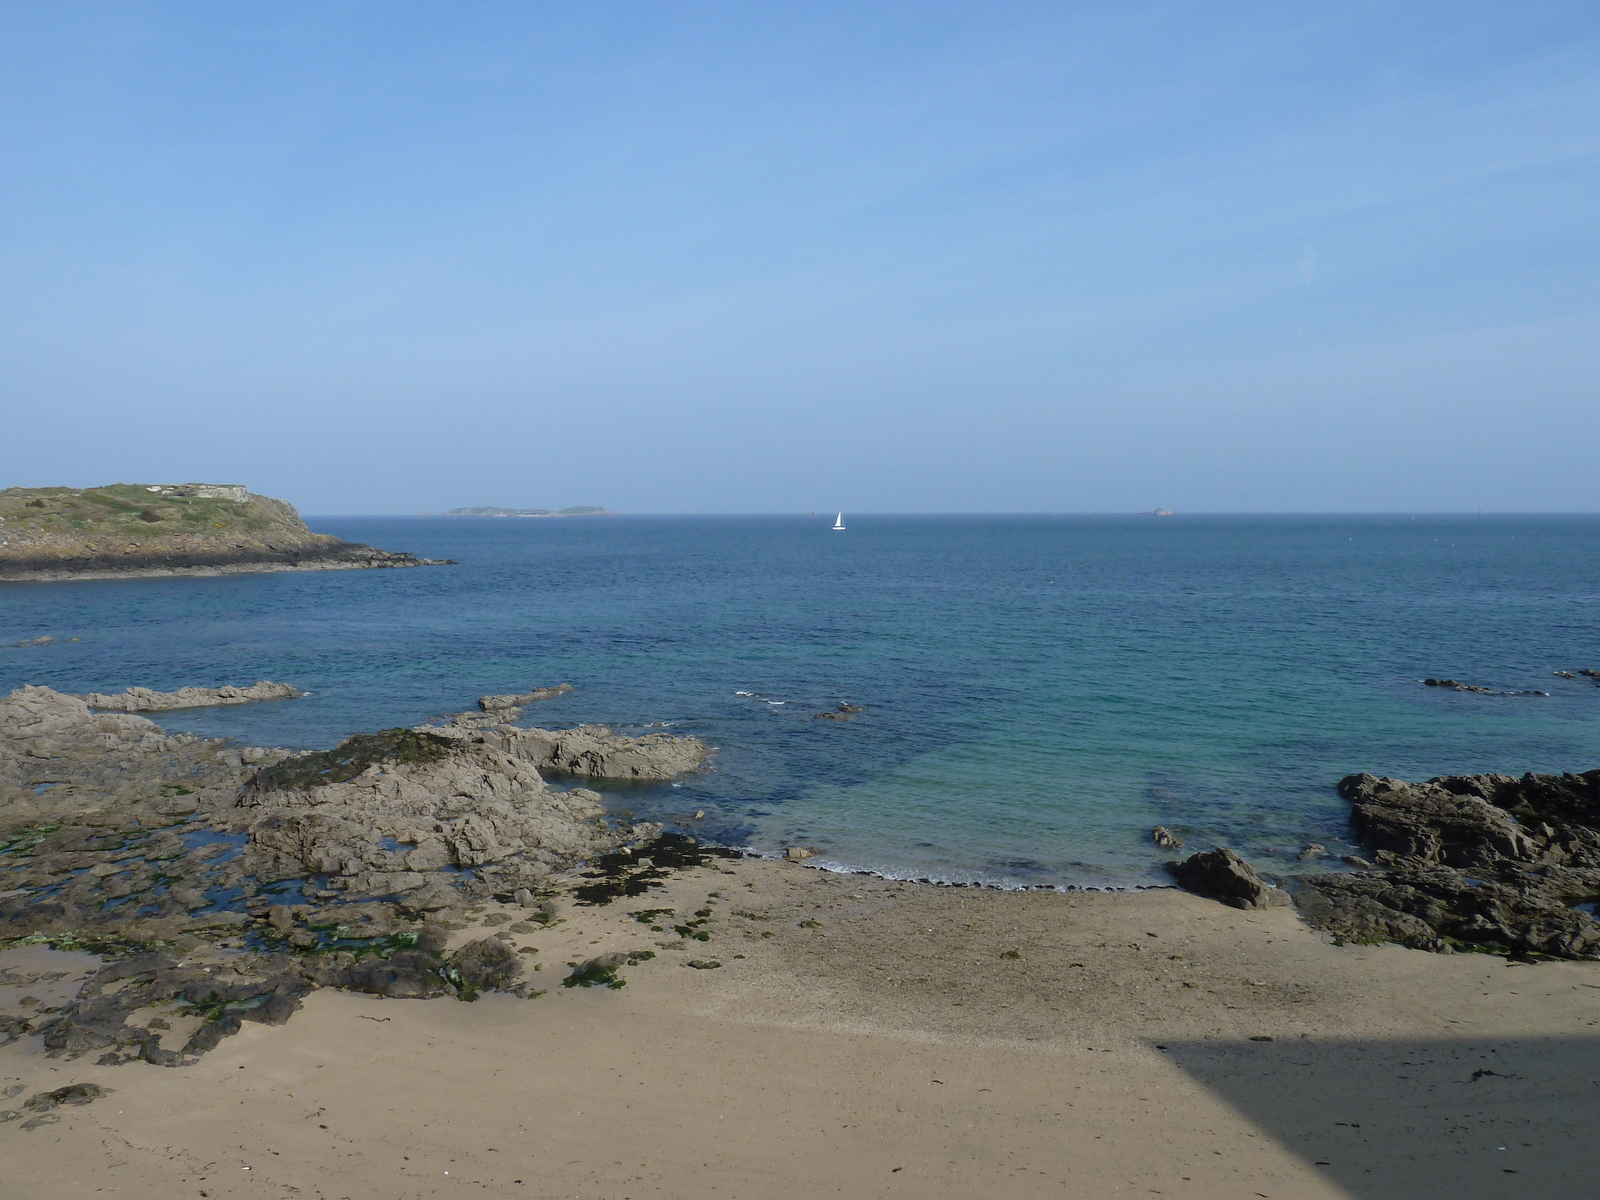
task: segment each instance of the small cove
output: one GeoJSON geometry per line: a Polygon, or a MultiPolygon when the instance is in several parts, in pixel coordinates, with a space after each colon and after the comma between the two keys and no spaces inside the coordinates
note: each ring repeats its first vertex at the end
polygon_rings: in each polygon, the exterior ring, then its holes
{"type": "Polygon", "coordinates": [[[237,738],[242,744],[326,749],[343,736],[471,708],[478,696],[571,681],[574,693],[529,706],[523,722],[554,727],[596,721],[630,734],[693,733],[720,747],[714,771],[669,784],[607,789],[614,811],[691,827],[696,836],[771,852],[789,844],[815,846],[819,864],[958,883],[1131,886],[1163,880],[1150,826],[1169,825],[1193,848],[1230,843],[1269,870],[1292,870],[1306,841],[1325,844],[1332,862],[1351,849],[1336,780],[1357,770],[1415,778],[1450,772],[1583,770],[1600,764],[1600,686],[1553,674],[1600,665],[1600,521],[1585,517],[846,517],[847,533],[830,533],[831,518],[312,519],[312,528],[386,548],[458,560],[458,567],[24,585],[0,588],[0,642],[54,635],[58,643],[0,651],[0,688],[35,682],[75,692],[282,680],[310,691],[302,700],[156,714],[166,729],[237,738]],[[1548,697],[1471,694],[1424,687],[1429,675],[1548,697]],[[863,711],[820,721],[844,703],[863,711]]]}

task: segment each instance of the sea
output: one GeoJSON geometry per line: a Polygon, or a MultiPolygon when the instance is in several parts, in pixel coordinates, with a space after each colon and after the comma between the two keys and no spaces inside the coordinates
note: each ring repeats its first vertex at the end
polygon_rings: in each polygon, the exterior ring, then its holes
{"type": "Polygon", "coordinates": [[[1231,845],[1270,873],[1331,869],[1356,852],[1337,781],[1358,771],[1414,779],[1454,773],[1580,771],[1600,766],[1600,685],[1576,671],[1600,667],[1600,518],[1592,516],[926,516],[845,514],[846,531],[834,533],[832,512],[807,516],[511,518],[311,518],[312,528],[379,547],[456,560],[456,566],[0,586],[0,691],[29,682],[73,692],[285,681],[307,691],[299,700],[156,714],[163,727],[257,745],[324,749],[353,733],[422,722],[474,707],[478,696],[571,682],[572,693],[529,707],[523,723],[697,735],[717,748],[710,770],[669,784],[602,787],[613,813],[689,827],[700,838],[772,854],[800,845],[823,867],[1000,887],[1138,887],[1167,882],[1151,827],[1166,825],[1192,849],[1231,845]],[[1426,677],[1458,679],[1487,693],[1426,686],[1426,677]],[[1312,842],[1329,852],[1307,865],[1299,855],[1312,842]]]}

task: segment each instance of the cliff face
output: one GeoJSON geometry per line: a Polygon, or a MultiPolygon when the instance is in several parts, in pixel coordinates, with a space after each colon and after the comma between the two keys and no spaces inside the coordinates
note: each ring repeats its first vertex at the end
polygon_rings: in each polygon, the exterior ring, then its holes
{"type": "Polygon", "coordinates": [[[0,492],[0,581],[119,577],[127,575],[213,574],[246,571],[417,566],[429,562],[409,554],[388,552],[311,532],[288,502],[250,493],[240,485],[115,485],[93,488],[10,488],[0,492]]]}

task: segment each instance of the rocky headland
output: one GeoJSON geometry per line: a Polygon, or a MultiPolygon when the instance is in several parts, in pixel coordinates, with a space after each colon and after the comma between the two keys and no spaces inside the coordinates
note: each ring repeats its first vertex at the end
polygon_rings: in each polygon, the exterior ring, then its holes
{"type": "MultiPolygon", "coordinates": [[[[386,730],[352,737],[327,752],[293,752],[168,733],[140,715],[96,711],[82,698],[28,685],[0,699],[0,942],[90,949],[112,960],[72,1004],[45,1017],[0,1017],[0,1040],[41,1033],[50,1049],[74,1055],[96,1050],[109,1063],[136,1056],[170,1065],[189,1061],[245,1020],[281,1022],[314,987],[334,986],[396,997],[523,990],[523,965],[501,939],[487,938],[444,952],[465,908],[497,898],[527,909],[529,921],[548,922],[583,864],[604,861],[595,879],[610,878],[663,834],[660,825],[612,822],[594,790],[550,787],[541,772],[620,780],[663,779],[703,765],[711,749],[695,739],[660,735],[634,740],[599,727],[554,731],[476,724],[386,730]],[[176,1003],[205,1017],[183,1046],[162,1048],[160,1032],[133,1018],[138,1011],[176,1003]]],[[[691,842],[669,839],[658,854],[696,862],[703,852],[691,842]]]]}
{"type": "Polygon", "coordinates": [[[378,549],[311,532],[288,502],[254,494],[240,485],[117,485],[89,488],[10,488],[0,491],[0,581],[51,581],[139,576],[206,575],[263,571],[411,567],[446,563],[378,549]]]}

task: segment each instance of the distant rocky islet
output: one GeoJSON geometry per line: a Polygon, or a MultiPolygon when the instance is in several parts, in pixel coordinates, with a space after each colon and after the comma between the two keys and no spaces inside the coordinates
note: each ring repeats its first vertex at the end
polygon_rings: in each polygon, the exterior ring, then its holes
{"type": "Polygon", "coordinates": [[[561,517],[610,516],[618,515],[616,511],[594,506],[575,506],[557,510],[529,508],[512,508],[492,506],[475,506],[450,509],[439,515],[447,517],[532,518],[561,517]]]}

